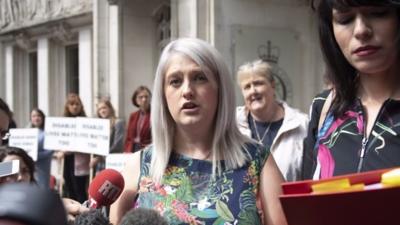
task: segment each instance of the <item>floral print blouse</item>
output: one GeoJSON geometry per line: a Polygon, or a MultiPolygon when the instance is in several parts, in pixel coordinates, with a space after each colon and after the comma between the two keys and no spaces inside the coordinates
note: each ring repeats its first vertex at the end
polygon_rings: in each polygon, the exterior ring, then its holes
{"type": "MultiPolygon", "coordinates": [[[[259,181],[259,177],[264,164],[270,152],[252,144],[248,144],[246,148],[249,156],[248,163],[240,168],[224,171],[213,179],[212,176],[212,162],[190,158],[186,156],[173,153],[171,157],[161,183],[154,183],[149,175],[149,171],[152,151],[152,145],[142,152],[141,171],[139,186],[139,195],[136,203],[136,207],[152,208],[157,210],[171,225],[186,224],[226,225],[243,224],[249,224],[253,225],[262,224],[256,203],[258,193],[259,181]]],[[[224,167],[224,162],[222,161],[222,167],[224,167]]]]}
{"type": "MultiPolygon", "coordinates": [[[[328,114],[319,131],[313,134],[308,135],[315,135],[315,141],[312,149],[305,149],[313,152],[314,159],[314,179],[328,178],[333,176],[392,167],[400,166],[400,101],[389,99],[384,102],[374,123],[370,134],[366,135],[365,124],[365,112],[360,100],[357,99],[351,108],[347,111],[339,118],[335,118],[329,110],[328,114]]],[[[319,115],[317,116],[312,116],[312,120],[319,121],[319,115]]],[[[313,163],[308,160],[303,163],[313,163]]],[[[317,104],[320,108],[323,104],[317,104]]]]}

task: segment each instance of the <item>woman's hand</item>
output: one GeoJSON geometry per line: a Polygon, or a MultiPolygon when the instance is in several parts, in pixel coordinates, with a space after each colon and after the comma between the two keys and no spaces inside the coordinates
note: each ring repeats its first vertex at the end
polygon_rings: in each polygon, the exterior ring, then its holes
{"type": "Polygon", "coordinates": [[[101,158],[97,156],[93,156],[92,158],[91,156],[90,162],[89,164],[90,168],[95,169],[96,165],[101,161],[101,158]]]}
{"type": "Polygon", "coordinates": [[[83,206],[78,202],[72,199],[66,198],[62,198],[63,202],[67,215],[68,222],[69,221],[74,221],[76,216],[77,216],[85,212],[89,211],[89,209],[83,206]]]}
{"type": "Polygon", "coordinates": [[[60,161],[64,158],[65,154],[63,151],[57,151],[57,153],[56,151],[54,155],[53,153],[53,157],[60,161]]]}

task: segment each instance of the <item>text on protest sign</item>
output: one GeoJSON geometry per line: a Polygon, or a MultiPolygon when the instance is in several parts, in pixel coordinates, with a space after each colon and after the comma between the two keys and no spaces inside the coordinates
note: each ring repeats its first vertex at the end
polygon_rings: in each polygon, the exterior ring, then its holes
{"type": "Polygon", "coordinates": [[[110,121],[107,119],[90,118],[80,117],[75,118],[63,117],[51,117],[46,119],[45,132],[46,136],[45,141],[45,148],[50,148],[60,150],[77,152],[100,155],[107,155],[109,151],[110,133],[110,121]]]}
{"type": "Polygon", "coordinates": [[[29,156],[35,161],[37,161],[38,155],[38,147],[39,129],[35,128],[21,128],[16,129],[10,129],[9,146],[18,147],[26,151],[29,156]]]}

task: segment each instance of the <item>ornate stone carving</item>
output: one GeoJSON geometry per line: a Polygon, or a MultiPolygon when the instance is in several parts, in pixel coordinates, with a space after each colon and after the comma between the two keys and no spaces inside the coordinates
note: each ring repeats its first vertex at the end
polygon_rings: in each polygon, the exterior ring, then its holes
{"type": "Polygon", "coordinates": [[[73,39],[74,35],[71,31],[70,27],[66,24],[65,23],[61,23],[57,25],[50,28],[53,40],[62,44],[65,44],[69,42],[73,39]]]}
{"type": "Polygon", "coordinates": [[[92,11],[92,0],[0,0],[0,32],[6,30],[11,30],[34,25],[35,24],[62,18],[64,18],[92,11]]]}
{"type": "Polygon", "coordinates": [[[33,43],[30,39],[30,38],[26,33],[22,32],[15,35],[15,39],[17,46],[24,50],[28,50],[33,48],[33,43]]]}

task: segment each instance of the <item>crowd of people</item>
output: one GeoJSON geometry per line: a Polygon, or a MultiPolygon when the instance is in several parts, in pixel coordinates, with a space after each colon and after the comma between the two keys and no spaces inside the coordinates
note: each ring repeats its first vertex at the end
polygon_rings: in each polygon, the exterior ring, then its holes
{"type": "MultiPolygon", "coordinates": [[[[197,224],[272,224],[283,225],[287,223],[279,198],[282,183],[310,179],[318,180],[335,176],[400,166],[399,140],[400,126],[399,48],[400,34],[400,2],[391,0],[371,1],[335,0],[315,1],[311,3],[317,15],[321,48],[326,64],[326,76],[331,87],[315,97],[308,116],[275,96],[275,83],[271,65],[267,61],[257,60],[244,64],[236,70],[237,83],[244,98],[244,106],[237,106],[235,102],[234,84],[229,70],[223,58],[216,48],[204,41],[193,38],[181,38],[170,42],[161,53],[152,90],[141,85],[133,92],[132,103],[139,109],[130,115],[127,125],[118,118],[110,101],[102,98],[97,104],[97,117],[110,120],[110,153],[126,153],[125,167],[122,173],[125,183],[122,193],[111,207],[109,214],[110,219],[100,224],[152,224],[197,224]]],[[[49,186],[51,157],[64,161],[64,201],[50,200],[57,205],[63,204],[70,219],[97,217],[102,214],[90,211],[81,205],[87,198],[87,187],[90,168],[97,172],[104,170],[104,157],[68,151],[47,150],[43,148],[45,114],[39,109],[32,109],[29,127],[40,128],[38,161],[34,162],[23,149],[7,146],[0,148],[0,162],[19,160],[19,172],[10,176],[0,177],[0,202],[9,191],[5,183],[29,183],[42,189],[49,186]]],[[[63,116],[68,117],[86,116],[82,102],[77,94],[68,94],[63,116]]],[[[7,139],[12,117],[12,113],[6,103],[0,98],[0,143],[7,139]]],[[[7,216],[7,210],[0,210],[0,220],[14,219],[18,216],[7,216]]],[[[25,217],[20,221],[29,223],[25,217]]],[[[60,218],[67,216],[59,212],[60,218]]]]}

